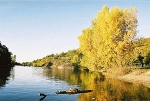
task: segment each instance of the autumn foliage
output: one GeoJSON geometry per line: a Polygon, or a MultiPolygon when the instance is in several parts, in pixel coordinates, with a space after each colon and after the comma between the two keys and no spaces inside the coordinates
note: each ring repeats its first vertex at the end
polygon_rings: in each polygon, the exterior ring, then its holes
{"type": "Polygon", "coordinates": [[[105,67],[106,68],[116,66],[122,66],[129,65],[135,58],[134,49],[136,48],[136,44],[134,43],[136,34],[137,34],[137,21],[138,23],[137,16],[137,12],[136,8],[122,9],[118,7],[111,8],[111,9],[106,6],[104,6],[95,19],[92,20],[91,27],[87,28],[83,30],[81,35],[78,37],[80,44],[79,50],[83,55],[82,59],[81,60],[80,65],[84,67],[90,67],[90,69],[97,69],[105,67]]]}

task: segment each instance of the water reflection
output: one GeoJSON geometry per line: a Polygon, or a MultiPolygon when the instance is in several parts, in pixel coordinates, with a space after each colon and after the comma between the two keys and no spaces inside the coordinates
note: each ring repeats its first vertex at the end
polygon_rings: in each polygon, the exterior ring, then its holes
{"type": "Polygon", "coordinates": [[[95,98],[99,100],[100,101],[149,101],[150,99],[150,93],[147,88],[141,85],[132,84],[132,83],[123,82],[118,80],[106,78],[107,79],[103,79],[102,75],[94,74],[90,74],[86,75],[82,74],[80,75],[84,75],[82,79],[83,79],[83,82],[81,84],[85,83],[84,84],[86,88],[94,89],[93,90],[93,92],[89,94],[81,94],[78,99],[78,101],[91,101],[92,98],[95,98]],[[86,80],[86,82],[84,81],[85,79],[86,78],[90,79],[91,80],[86,80]],[[101,79],[96,79],[100,76],[101,79]]]}
{"type": "Polygon", "coordinates": [[[105,76],[100,73],[88,72],[83,72],[79,71],[77,72],[73,70],[69,69],[56,69],[52,70],[45,70],[44,72],[45,76],[50,77],[54,76],[55,78],[59,78],[60,80],[64,80],[70,84],[73,85],[80,85],[80,89],[89,89],[93,90],[93,92],[80,94],[78,96],[78,101],[93,101],[97,99],[99,101],[150,101],[150,88],[145,87],[142,85],[134,84],[113,79],[105,78],[105,76]]]}
{"type": "Polygon", "coordinates": [[[7,82],[8,82],[11,70],[11,67],[6,67],[2,66],[4,67],[0,67],[0,88],[4,87],[7,82]]]}
{"type": "MultiPolygon", "coordinates": [[[[147,90],[149,89],[141,85],[137,85],[130,83],[128,83],[117,80],[107,78],[103,81],[96,79],[95,80],[96,76],[93,77],[91,76],[92,77],[91,78],[88,78],[92,80],[85,83],[87,89],[88,88],[93,89],[93,93],[92,94],[80,95],[79,100],[80,101],[91,101],[91,97],[92,99],[93,97],[101,101],[149,101],[150,99],[149,93],[150,94],[147,90]]],[[[85,75],[84,78],[87,78],[85,75]]]]}
{"type": "Polygon", "coordinates": [[[150,101],[150,88],[148,88],[142,85],[134,84],[113,79],[106,78],[103,74],[99,73],[91,72],[86,72],[76,71],[72,69],[51,69],[36,67],[23,67],[19,66],[17,67],[4,69],[0,68],[0,88],[4,88],[0,90],[0,100],[3,101],[7,100],[10,101],[21,101],[35,101],[40,100],[47,101],[51,100],[52,101],[93,101],[97,99],[99,101],[150,101]],[[58,95],[55,94],[56,90],[67,90],[70,88],[77,88],[81,90],[92,90],[92,92],[84,93],[80,93],[69,95],[65,94],[61,95],[62,94],[58,95]],[[51,94],[42,100],[37,93],[40,92],[40,91],[45,94],[51,94]],[[8,82],[9,81],[9,85],[5,86],[8,82]]]}

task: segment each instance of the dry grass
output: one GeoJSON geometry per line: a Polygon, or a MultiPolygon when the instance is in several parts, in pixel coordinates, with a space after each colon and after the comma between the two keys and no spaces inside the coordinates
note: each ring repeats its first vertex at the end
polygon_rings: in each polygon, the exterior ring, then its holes
{"type": "Polygon", "coordinates": [[[139,75],[146,72],[146,71],[141,70],[137,70],[133,73],[136,75],[139,75]]]}
{"type": "Polygon", "coordinates": [[[115,67],[107,69],[107,73],[113,76],[120,76],[128,74],[132,72],[135,68],[136,67],[115,67]]]}

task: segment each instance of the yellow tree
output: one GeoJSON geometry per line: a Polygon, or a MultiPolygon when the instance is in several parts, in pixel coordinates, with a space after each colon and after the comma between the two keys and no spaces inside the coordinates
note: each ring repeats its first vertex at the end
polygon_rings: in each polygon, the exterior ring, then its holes
{"type": "MultiPolygon", "coordinates": [[[[125,9],[120,9],[119,7],[115,7],[111,9],[110,9],[106,6],[104,6],[100,12],[98,14],[97,18],[95,18],[92,22],[92,27],[85,30],[83,30],[82,35],[78,37],[80,44],[79,50],[83,53],[84,57],[82,58],[86,58],[86,62],[88,62],[84,65],[88,66],[91,65],[92,67],[95,66],[97,66],[93,68],[106,67],[111,67],[115,65],[123,66],[130,62],[132,59],[133,50],[135,46],[134,45],[132,41],[133,41],[136,35],[137,31],[136,26],[137,28],[137,18],[136,14],[137,12],[135,8],[125,9]]],[[[85,63],[85,59],[83,59],[84,64],[85,63]]]]}
{"type": "Polygon", "coordinates": [[[79,51],[80,51],[85,55],[82,57],[81,66],[86,67],[93,67],[95,64],[94,65],[95,61],[94,63],[95,59],[95,55],[96,57],[95,53],[97,53],[95,48],[93,46],[94,42],[93,44],[93,36],[92,38],[93,32],[91,28],[86,28],[88,29],[84,29],[82,32],[82,35],[77,38],[80,40],[80,46],[79,51]]]}

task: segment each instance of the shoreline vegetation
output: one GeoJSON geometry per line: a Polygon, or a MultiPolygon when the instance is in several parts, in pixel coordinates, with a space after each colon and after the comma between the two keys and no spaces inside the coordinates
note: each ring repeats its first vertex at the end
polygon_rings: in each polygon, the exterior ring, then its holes
{"type": "Polygon", "coordinates": [[[91,23],[91,27],[89,27],[85,29],[83,29],[82,33],[79,37],[78,35],[79,44],[79,48],[75,50],[71,50],[67,52],[63,52],[59,54],[52,54],[45,57],[44,58],[35,60],[31,62],[26,62],[22,63],[22,65],[26,66],[37,66],[42,67],[42,66],[54,68],[57,67],[61,68],[65,67],[65,68],[69,67],[82,70],[91,71],[95,71],[102,72],[105,76],[126,81],[131,82],[139,83],[150,87],[150,82],[149,78],[150,70],[149,71],[150,65],[150,38],[137,38],[138,29],[137,28],[138,24],[137,13],[137,9],[132,7],[128,9],[122,9],[118,7],[109,8],[105,5],[97,15],[97,17],[92,20],[91,23]]]}
{"type": "Polygon", "coordinates": [[[75,69],[83,71],[96,72],[101,73],[108,78],[116,79],[137,84],[141,84],[147,87],[150,87],[150,67],[146,66],[142,67],[142,66],[139,62],[138,65],[123,67],[119,67],[107,68],[109,69],[104,68],[99,70],[95,70],[95,71],[89,69],[85,67],[82,67],[76,64],[72,63],[73,62],[72,60],[75,55],[76,53],[77,55],[77,50],[71,50],[65,53],[63,52],[59,54],[53,55],[49,55],[41,59],[34,60],[33,62],[25,62],[21,65],[28,66],[36,66],[40,67],[55,68],[63,69],[66,68],[71,69],[75,69]],[[42,65],[37,65],[39,61],[44,61],[47,63],[40,64],[42,65]],[[52,58],[50,59],[52,60],[47,62],[44,60],[50,60],[47,58],[52,58]],[[68,54],[72,55],[69,57],[71,58],[67,58],[68,54]]]}

